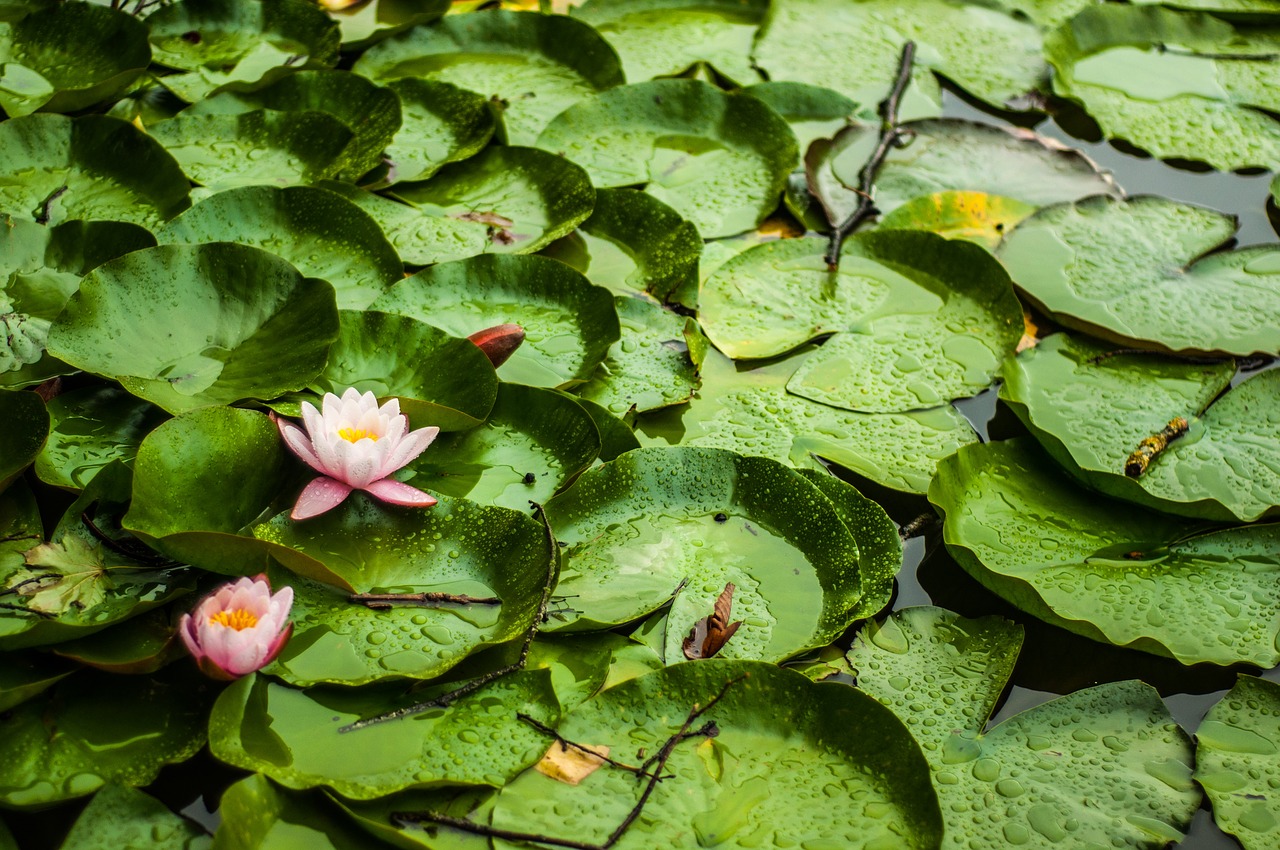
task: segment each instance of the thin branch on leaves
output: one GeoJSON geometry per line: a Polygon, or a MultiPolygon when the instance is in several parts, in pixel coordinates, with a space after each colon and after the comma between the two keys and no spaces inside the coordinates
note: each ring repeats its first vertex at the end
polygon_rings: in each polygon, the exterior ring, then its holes
{"type": "Polygon", "coordinates": [[[401,605],[407,606],[434,607],[447,604],[470,605],[468,604],[501,605],[501,599],[496,597],[478,597],[437,592],[422,592],[418,593],[388,594],[364,593],[353,594],[348,597],[348,601],[376,610],[386,610],[401,605]]]}
{"type": "Polygon", "coordinates": [[[931,512],[925,512],[914,518],[901,527],[899,534],[901,541],[905,541],[921,535],[925,533],[933,526],[937,523],[937,515],[931,512]]]}
{"type": "Polygon", "coordinates": [[[721,700],[732,686],[746,679],[744,675],[727,681],[716,695],[703,706],[694,706],[677,732],[670,736],[656,754],[643,764],[637,776],[648,780],[636,803],[610,835],[602,843],[592,843],[503,829],[432,811],[392,813],[392,822],[400,826],[428,823],[448,826],[474,834],[511,841],[534,843],[577,850],[609,850],[617,844],[640,815],[659,783],[669,777],[663,775],[667,763],[677,746],[683,741],[700,737],[714,737],[718,732],[716,724],[710,720],[697,730],[692,729],[695,723],[721,700]]]}
{"type": "Polygon", "coordinates": [[[639,774],[643,776],[642,769],[637,767],[620,762],[598,752],[592,748],[566,739],[553,729],[530,716],[523,713],[517,713],[517,718],[541,733],[553,739],[564,749],[572,749],[600,760],[605,763],[623,770],[639,774]]]}
{"type": "Polygon", "coordinates": [[[882,123],[879,141],[872,155],[859,173],[859,203],[853,212],[832,231],[824,259],[830,271],[837,271],[844,240],[866,220],[879,212],[872,198],[876,179],[889,153],[907,134],[898,123],[898,110],[906,87],[910,80],[914,60],[915,42],[908,41],[903,45],[897,77],[887,99],[880,104],[882,123]]]}
{"type": "Polygon", "coordinates": [[[558,574],[559,558],[559,547],[541,506],[537,506],[538,516],[542,519],[549,551],[548,570],[539,604],[532,622],[526,633],[517,659],[511,664],[483,675],[437,697],[388,712],[355,721],[338,729],[341,734],[386,722],[412,716],[432,709],[448,707],[458,700],[479,690],[492,682],[523,669],[526,665],[531,645],[547,615],[548,607],[558,574]]]}

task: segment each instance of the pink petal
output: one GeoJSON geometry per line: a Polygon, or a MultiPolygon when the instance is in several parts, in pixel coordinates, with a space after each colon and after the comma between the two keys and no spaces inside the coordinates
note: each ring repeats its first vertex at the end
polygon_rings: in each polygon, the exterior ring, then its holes
{"type": "Polygon", "coordinates": [[[300,428],[284,419],[277,418],[276,423],[286,446],[305,463],[318,472],[327,473],[326,469],[313,448],[312,442],[300,428]]]}
{"type": "Polygon", "coordinates": [[[277,635],[273,642],[269,645],[265,656],[262,662],[262,667],[273,661],[288,641],[291,636],[293,629],[293,624],[289,621],[277,635]]]}
{"type": "Polygon", "coordinates": [[[381,471],[383,476],[388,475],[398,470],[419,456],[433,441],[439,433],[440,429],[435,426],[419,429],[408,434],[390,453],[384,462],[381,471]]]}
{"type": "Polygon", "coordinates": [[[402,506],[427,508],[435,505],[439,501],[434,497],[409,485],[390,478],[384,478],[370,484],[362,489],[379,499],[385,502],[402,506]]]}
{"type": "Polygon", "coordinates": [[[194,629],[194,621],[191,614],[183,614],[179,620],[178,629],[178,633],[190,653],[197,661],[204,657],[204,653],[200,645],[194,629]]]}
{"type": "Polygon", "coordinates": [[[511,323],[499,325],[479,331],[470,335],[468,339],[485,353],[495,368],[501,366],[522,343],[525,339],[525,331],[520,325],[511,323]]]}
{"type": "Polygon", "coordinates": [[[353,488],[351,486],[324,476],[312,480],[302,491],[290,515],[293,520],[303,520],[319,515],[336,507],[344,501],[353,488]]]}

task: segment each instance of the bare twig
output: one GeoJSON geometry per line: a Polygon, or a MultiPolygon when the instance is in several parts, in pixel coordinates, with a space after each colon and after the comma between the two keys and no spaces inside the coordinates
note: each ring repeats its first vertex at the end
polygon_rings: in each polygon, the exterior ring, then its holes
{"type": "Polygon", "coordinates": [[[531,645],[547,615],[547,610],[558,572],[559,558],[559,547],[541,506],[537,506],[538,515],[543,521],[549,552],[548,570],[538,608],[528,630],[516,661],[511,664],[478,677],[438,697],[388,712],[355,721],[338,729],[339,733],[346,733],[382,723],[411,716],[436,708],[445,708],[464,697],[503,677],[523,669],[526,664],[531,645]]]}
{"type": "Polygon", "coordinates": [[[878,213],[872,198],[875,182],[886,158],[891,149],[900,144],[906,132],[898,125],[898,113],[901,100],[911,76],[916,43],[909,41],[903,45],[897,77],[888,97],[880,106],[882,122],[880,139],[872,155],[859,173],[858,205],[846,220],[835,227],[830,236],[828,248],[824,258],[831,272],[838,269],[840,256],[844,241],[852,233],[867,219],[878,213]]]}
{"type": "Polygon", "coordinates": [[[937,515],[931,512],[925,512],[914,518],[901,527],[899,534],[901,540],[905,541],[918,536],[927,532],[931,527],[937,523],[937,515]]]}
{"type": "Polygon", "coordinates": [[[1188,433],[1189,423],[1185,418],[1179,416],[1169,421],[1161,431],[1142,440],[1137,448],[1127,458],[1124,471],[1126,476],[1138,479],[1146,470],[1150,462],[1167,448],[1168,444],[1188,433]]]}
{"type": "Polygon", "coordinates": [[[496,597],[475,597],[467,595],[458,595],[439,592],[424,592],[420,593],[388,594],[363,593],[353,594],[348,597],[348,601],[376,610],[387,610],[399,605],[426,607],[435,607],[445,604],[453,604],[466,605],[470,604],[501,605],[501,599],[496,597]]]}
{"type": "Polygon", "coordinates": [[[564,738],[555,730],[532,717],[523,713],[517,713],[517,718],[541,733],[555,740],[562,748],[573,749],[601,760],[605,763],[623,770],[644,775],[640,768],[620,762],[603,755],[591,748],[564,738]]]}

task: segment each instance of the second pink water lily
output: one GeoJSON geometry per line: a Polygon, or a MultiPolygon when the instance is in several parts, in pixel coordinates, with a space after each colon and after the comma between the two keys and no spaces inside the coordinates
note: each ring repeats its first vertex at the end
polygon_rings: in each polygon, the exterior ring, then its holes
{"type": "Polygon", "coordinates": [[[349,388],[339,397],[331,393],[324,395],[321,411],[305,401],[301,407],[305,431],[287,420],[277,418],[277,424],[287,447],[309,466],[322,474],[303,489],[290,515],[296,521],[319,515],[341,504],[354,489],[362,490],[385,502],[412,507],[430,507],[438,502],[429,494],[388,477],[421,454],[440,432],[438,427],[421,428],[410,432],[407,417],[400,413],[398,401],[394,398],[379,406],[374,395],[349,388]]]}

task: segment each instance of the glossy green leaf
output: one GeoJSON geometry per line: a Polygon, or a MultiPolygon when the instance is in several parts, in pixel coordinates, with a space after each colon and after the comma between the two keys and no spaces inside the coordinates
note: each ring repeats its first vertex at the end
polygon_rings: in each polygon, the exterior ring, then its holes
{"type": "Polygon", "coordinates": [[[1280,811],[1277,807],[1272,783],[1280,779],[1280,761],[1277,757],[1280,734],[1280,686],[1267,680],[1241,675],[1229,693],[1209,711],[1197,730],[1196,779],[1204,788],[1212,804],[1214,817],[1220,828],[1236,837],[1246,850],[1264,850],[1274,845],[1280,826],[1280,811]]]}
{"type": "Polygon", "coordinates": [[[698,63],[706,63],[726,79],[739,85],[748,85],[760,79],[760,72],[752,66],[749,55],[756,32],[768,7],[767,0],[616,0],[588,0],[571,13],[594,27],[617,51],[628,81],[640,82],[658,77],[677,76],[698,63]]]}
{"type": "Polygon", "coordinates": [[[1025,711],[987,730],[988,721],[1011,674],[1022,644],[1022,627],[993,616],[972,620],[938,608],[918,607],[898,611],[882,624],[870,624],[857,638],[848,656],[857,673],[858,687],[889,707],[912,730],[930,765],[946,827],[945,848],[1028,846],[1033,848],[1076,847],[1157,848],[1182,839],[1201,798],[1191,779],[1191,747],[1154,689],[1138,681],[1112,682],[1068,695],[1025,711]]]}
{"type": "Polygon", "coordinates": [[[534,386],[570,386],[587,380],[621,334],[612,296],[606,289],[593,285],[570,267],[545,257],[503,256],[476,256],[427,268],[392,288],[371,305],[373,309],[409,316],[434,325],[460,338],[499,324],[516,323],[525,328],[526,340],[498,370],[502,380],[534,386]]]}
{"type": "Polygon", "coordinates": [[[672,646],[707,614],[728,581],[735,585],[733,616],[744,624],[720,653],[720,657],[779,660],[831,641],[850,624],[849,613],[861,598],[857,544],[830,502],[817,488],[783,465],[765,458],[746,458],[727,451],[681,448],[636,450],[584,474],[571,489],[549,502],[545,510],[567,557],[556,592],[573,610],[555,628],[589,628],[631,622],[674,600],[667,628],[667,645],[672,646]]]}
{"type": "Polygon", "coordinates": [[[204,200],[157,231],[157,239],[164,244],[197,244],[219,241],[235,242],[267,250],[286,259],[305,276],[324,279],[334,287],[339,310],[365,309],[382,291],[403,278],[403,264],[375,221],[355,205],[334,193],[311,187],[247,186],[218,193],[204,200]]]}
{"type": "Polygon", "coordinates": [[[1036,211],[1035,206],[1016,199],[972,191],[948,191],[912,199],[880,220],[880,228],[888,230],[897,229],[924,230],[938,234],[948,239],[961,239],[979,244],[990,251],[994,250],[1008,231],[1036,211]]]}
{"type": "Polygon", "coordinates": [[[661,301],[672,301],[681,290],[696,289],[698,264],[703,244],[696,228],[668,206],[649,194],[632,189],[598,189],[593,213],[579,227],[578,231],[549,246],[541,252],[570,265],[596,283],[622,296],[646,292],[661,301]]]}
{"type": "Polygon", "coordinates": [[[691,359],[686,333],[700,333],[694,321],[678,315],[639,297],[620,295],[615,297],[622,335],[589,381],[578,390],[580,395],[605,407],[614,415],[621,416],[631,411],[642,412],[687,402],[699,386],[697,366],[691,359]]]}
{"type": "Polygon", "coordinates": [[[50,650],[58,656],[111,673],[130,674],[152,673],[186,652],[176,634],[177,612],[170,608],[149,611],[99,632],[54,645],[50,650]]]}
{"type": "Polygon", "coordinates": [[[602,462],[607,462],[626,452],[641,446],[631,426],[595,402],[575,396],[574,400],[590,415],[600,435],[601,446],[598,459],[602,462]]]}
{"type": "Polygon", "coordinates": [[[860,109],[860,105],[844,95],[832,89],[806,83],[777,81],[754,84],[743,91],[763,101],[786,120],[796,137],[801,157],[815,139],[831,137],[848,123],[860,109]]]}
{"type": "Polygon", "coordinates": [[[1206,532],[1204,523],[1196,524],[1082,490],[1027,438],[967,447],[941,463],[928,497],[945,516],[943,535],[950,553],[973,577],[1015,605],[1041,619],[1096,640],[1176,658],[1183,663],[1251,663],[1266,668],[1280,662],[1280,592],[1274,580],[1280,564],[1280,524],[1254,525],[1206,532]]]}
{"type": "Polygon", "coordinates": [[[33,392],[0,390],[0,425],[8,436],[0,445],[0,490],[5,487],[35,460],[43,445],[49,430],[50,417],[40,396],[33,392]]]}
{"type": "Polygon", "coordinates": [[[1274,114],[1280,110],[1280,74],[1273,56],[1280,47],[1280,26],[1274,20],[1261,27],[1237,27],[1218,17],[1151,6],[1101,4],[1085,10],[1045,38],[1045,56],[1054,67],[1053,88],[1058,95],[1081,103],[1108,137],[1119,137],[1157,157],[1202,160],[1223,171],[1254,166],[1280,168],[1280,126],[1274,114]]]}
{"type": "Polygon", "coordinates": [[[450,83],[498,101],[502,111],[506,142],[515,145],[532,145],[548,122],[569,106],[624,81],[622,68],[613,49],[592,27],[565,16],[490,10],[480,15],[448,16],[433,27],[417,27],[370,48],[353,67],[354,72],[382,82],[411,77],[450,83]]]}
{"type": "Polygon", "coordinates": [[[748,96],[727,94],[699,80],[660,80],[612,89],[565,111],[552,122],[538,139],[538,146],[561,155],[585,167],[593,183],[604,188],[645,184],[645,190],[693,223],[703,238],[725,236],[752,229],[775,208],[797,154],[794,138],[786,122],[761,101],[748,96]]]}
{"type": "Polygon", "coordinates": [[[161,78],[164,85],[187,102],[199,101],[227,87],[250,88],[266,84],[296,70],[332,67],[338,60],[339,28],[316,4],[299,0],[265,0],[248,4],[234,0],[180,0],[156,11],[147,18],[155,63],[184,72],[161,78]]]}
{"type": "MultiPolygon", "coordinates": [[[[705,706],[730,682],[722,699],[705,714],[718,727],[716,736],[678,743],[665,767],[673,778],[660,783],[646,804],[641,821],[616,844],[622,850],[649,847],[767,846],[938,848],[942,835],[941,819],[918,746],[891,713],[851,687],[813,684],[798,674],[762,663],[711,660],[667,668],[607,690],[571,714],[558,730],[566,739],[589,745],[608,745],[615,757],[628,762],[639,747],[651,756],[659,750],[695,706],[705,706]],[[813,802],[825,799],[825,788],[842,802],[837,807],[813,802]]],[[[577,785],[569,785],[529,770],[500,792],[492,821],[496,827],[590,841],[603,841],[635,803],[644,786],[632,772],[604,765],[577,785]]]]}
{"type": "Polygon", "coordinates": [[[57,115],[31,115],[0,122],[0,172],[23,176],[23,180],[7,180],[0,187],[0,212],[42,224],[56,224],[73,219],[122,221],[153,228],[188,206],[189,184],[171,155],[156,141],[124,120],[89,114],[73,119],[57,115]]]}
{"type": "MultiPolygon", "coordinates": [[[[77,670],[73,665],[37,652],[23,653],[6,653],[4,665],[0,665],[0,711],[7,711],[19,704],[38,695],[77,670]]],[[[0,840],[0,847],[4,846],[0,840]]]]}
{"type": "MultiPolygon", "coordinates": [[[[467,159],[480,151],[488,143],[496,128],[494,112],[486,98],[472,91],[447,83],[410,77],[393,81],[386,85],[401,101],[402,121],[400,129],[385,149],[393,171],[386,179],[390,183],[428,179],[445,164],[467,159]]],[[[376,0],[363,8],[387,4],[387,0],[376,0]]]]}
{"type": "Polygon", "coordinates": [[[591,214],[595,194],[585,172],[573,163],[532,148],[494,146],[465,161],[444,166],[427,182],[393,186],[396,201],[341,184],[328,182],[322,185],[354,201],[376,220],[407,264],[428,265],[489,253],[531,253],[568,233],[591,214]]]}
{"type": "Polygon", "coordinates": [[[150,133],[174,158],[189,178],[212,192],[259,184],[282,186],[314,182],[336,176],[342,168],[344,151],[354,142],[354,135],[342,122],[328,113],[318,111],[288,112],[260,109],[236,114],[181,114],[152,128],[150,133]]]}
{"type": "Polygon", "coordinates": [[[571,397],[546,389],[502,382],[491,415],[481,427],[438,437],[431,449],[409,465],[412,474],[402,479],[417,487],[486,504],[494,504],[526,513],[532,503],[543,503],[597,459],[602,441],[590,414],[571,397]]]}
{"type": "Polygon", "coordinates": [[[1054,458],[1085,485],[1120,498],[1172,513],[1221,521],[1251,521],[1280,512],[1280,410],[1274,410],[1280,389],[1280,373],[1263,372],[1219,397],[1231,384],[1234,362],[1198,363],[1175,360],[1158,355],[1128,354],[1108,356],[1109,347],[1061,334],[1049,337],[1006,366],[1006,382],[1000,394],[1054,458]],[[1188,434],[1169,443],[1136,479],[1125,475],[1126,461],[1144,439],[1160,433],[1175,416],[1188,420],[1188,434]]]}
{"type": "MultiPolygon", "coordinates": [[[[999,108],[1039,87],[1046,74],[1039,31],[1032,25],[982,5],[952,3],[945,0],[916,0],[909,6],[890,0],[846,0],[833,4],[824,0],[774,0],[756,43],[753,59],[775,81],[795,81],[830,87],[865,105],[883,101],[896,77],[902,44],[910,39],[918,44],[914,69],[918,97],[938,101],[937,84],[928,72],[941,74],[975,96],[999,108]]],[[[907,117],[916,117],[924,104],[909,107],[907,117]]]]}
{"type": "Polygon", "coordinates": [[[1245,355],[1255,352],[1280,353],[1280,332],[1269,318],[1280,311],[1280,248],[1267,245],[1210,253],[1231,238],[1238,224],[1234,218],[1212,210],[1153,196],[1142,196],[1125,201],[1098,197],[1042,210],[1011,233],[997,253],[1016,284],[1035,305],[1063,324],[1114,340],[1178,352],[1206,351],[1245,355]]]}
{"type": "Polygon", "coordinates": [[[204,850],[210,847],[211,838],[195,824],[174,813],[154,798],[130,787],[112,782],[100,789],[72,826],[62,846],[66,850],[115,850],[132,847],[148,847],[157,850],[204,850]]]}
{"type": "Polygon", "coordinates": [[[366,850],[370,847],[367,838],[316,795],[303,795],[280,789],[260,774],[253,774],[228,787],[219,802],[219,826],[212,846],[213,850],[366,850]]]}
{"type": "MultiPolygon", "coordinates": [[[[463,784],[500,786],[541,755],[547,745],[541,734],[515,717],[521,711],[544,723],[555,723],[560,713],[547,671],[530,671],[507,676],[445,708],[432,709],[413,717],[342,733],[338,729],[356,720],[430,698],[432,691],[415,691],[408,699],[398,690],[317,688],[303,691],[280,685],[263,676],[250,675],[225,690],[218,699],[209,722],[209,741],[213,756],[232,765],[262,773],[288,788],[301,789],[325,785],[351,800],[367,800],[408,789],[463,784]]],[[[433,689],[441,693],[452,686],[433,689]]]]}
{"type": "Polygon", "coordinates": [[[330,798],[365,831],[391,846],[413,850],[492,850],[487,837],[425,823],[416,828],[400,829],[393,825],[392,815],[397,812],[431,810],[459,817],[470,817],[481,822],[486,822],[497,792],[495,788],[458,786],[431,790],[415,790],[367,801],[348,801],[330,794],[330,798]]]}
{"type": "Polygon", "coordinates": [[[132,253],[92,270],[49,331],[49,353],[81,369],[118,380],[131,392],[171,412],[247,398],[267,399],[305,386],[319,373],[338,328],[333,288],[323,281],[302,277],[288,262],[259,249],[224,242],[193,246],[165,245],[132,253]]]}
{"type": "Polygon", "coordinates": [[[400,398],[400,409],[415,427],[437,426],[446,431],[474,428],[488,418],[498,392],[498,379],[488,357],[470,340],[454,337],[418,319],[392,313],[341,311],[339,336],[331,348],[329,360],[315,384],[317,391],[340,395],[348,388],[374,393],[380,400],[393,396],[400,398]]]}
{"type": "Polygon", "coordinates": [[[411,27],[432,22],[444,15],[450,8],[450,0],[373,0],[363,3],[352,3],[341,9],[327,8],[328,14],[338,22],[341,33],[342,46],[344,50],[362,50],[376,43],[411,27]]]}
{"type": "Polygon", "coordinates": [[[116,96],[145,71],[151,57],[146,27],[130,14],[100,6],[80,3],[62,3],[34,12],[12,23],[0,23],[0,69],[4,82],[0,84],[0,105],[11,119],[40,110],[51,112],[75,112],[116,96]]]}
{"type": "Polygon", "coordinates": [[[901,414],[865,414],[834,408],[786,392],[787,381],[814,349],[808,347],[787,358],[758,364],[736,364],[715,350],[709,352],[701,370],[702,388],[690,405],[641,417],[637,424],[643,445],[701,446],[727,449],[750,455],[761,455],[798,466],[814,466],[818,457],[835,462],[880,485],[899,491],[924,493],[939,461],[978,438],[966,420],[950,406],[901,414]]]}
{"type": "Polygon", "coordinates": [[[207,687],[188,674],[128,678],[88,670],[17,706],[5,722],[5,734],[0,737],[0,760],[7,768],[0,775],[0,801],[7,807],[36,807],[91,794],[109,781],[134,786],[152,783],[163,765],[186,761],[204,745],[208,698],[207,687]]]}
{"type": "Polygon", "coordinates": [[[79,388],[56,396],[47,404],[50,421],[49,435],[35,461],[35,474],[47,483],[73,490],[83,489],[103,467],[115,460],[131,462],[143,437],[165,420],[165,414],[157,408],[113,386],[79,388]]]}

